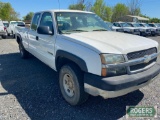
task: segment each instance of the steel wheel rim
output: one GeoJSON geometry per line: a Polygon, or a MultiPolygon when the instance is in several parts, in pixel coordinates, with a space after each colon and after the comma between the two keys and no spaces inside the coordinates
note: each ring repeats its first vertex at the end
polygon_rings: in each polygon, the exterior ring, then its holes
{"type": "Polygon", "coordinates": [[[73,78],[70,76],[72,75],[66,74],[63,76],[63,87],[65,92],[69,97],[73,97],[75,93],[74,91],[74,87],[73,78]]]}

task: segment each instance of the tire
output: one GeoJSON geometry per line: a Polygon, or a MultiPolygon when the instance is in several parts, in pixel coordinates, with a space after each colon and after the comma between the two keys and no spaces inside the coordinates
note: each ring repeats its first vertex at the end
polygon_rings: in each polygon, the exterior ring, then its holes
{"type": "Polygon", "coordinates": [[[10,32],[9,34],[7,30],[7,36],[10,36],[10,32]]]}
{"type": "Polygon", "coordinates": [[[6,39],[7,36],[3,35],[2,38],[5,39],[6,39]]]}
{"type": "Polygon", "coordinates": [[[28,58],[29,54],[29,52],[25,50],[25,49],[22,43],[20,41],[19,46],[19,47],[21,58],[25,59],[28,58]]]}
{"type": "Polygon", "coordinates": [[[15,34],[13,34],[13,38],[15,38],[15,34]]]}
{"type": "Polygon", "coordinates": [[[12,37],[15,38],[15,35],[12,30],[12,37]]]}
{"type": "Polygon", "coordinates": [[[62,95],[67,102],[71,105],[79,105],[83,103],[87,100],[89,95],[84,91],[84,90],[83,73],[81,71],[76,65],[71,63],[72,64],[68,64],[61,67],[59,74],[59,82],[60,88],[62,95]]]}

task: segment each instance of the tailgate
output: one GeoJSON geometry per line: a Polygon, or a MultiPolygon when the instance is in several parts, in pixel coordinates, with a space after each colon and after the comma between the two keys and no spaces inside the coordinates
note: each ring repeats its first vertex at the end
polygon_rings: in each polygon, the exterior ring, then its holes
{"type": "Polygon", "coordinates": [[[0,25],[0,32],[4,32],[4,26],[0,25]]]}

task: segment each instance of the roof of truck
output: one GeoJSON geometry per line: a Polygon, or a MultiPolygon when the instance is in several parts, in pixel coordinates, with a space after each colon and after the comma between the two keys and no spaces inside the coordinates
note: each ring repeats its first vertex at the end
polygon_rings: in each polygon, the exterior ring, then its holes
{"type": "MultiPolygon", "coordinates": [[[[60,10],[58,9],[52,9],[54,10],[50,10],[38,11],[41,12],[47,12],[45,11],[54,12],[73,12],[86,13],[92,13],[93,15],[93,12],[86,11],[76,10],[67,10],[63,9],[65,10],[61,9],[60,10]]],[[[38,13],[37,11],[36,13],[38,13]]]]}

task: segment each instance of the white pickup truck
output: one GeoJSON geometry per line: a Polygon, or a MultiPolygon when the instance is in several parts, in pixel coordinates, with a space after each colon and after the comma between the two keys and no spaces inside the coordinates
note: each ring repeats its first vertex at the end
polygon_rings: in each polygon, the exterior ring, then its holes
{"type": "Polygon", "coordinates": [[[160,66],[157,62],[157,58],[159,54],[158,49],[158,43],[150,39],[142,37],[129,34],[121,33],[117,32],[107,31],[107,27],[106,23],[102,20],[95,14],[91,12],[78,11],[66,10],[52,10],[48,11],[43,11],[35,13],[31,25],[30,29],[17,27],[16,39],[19,45],[20,53],[22,58],[28,58],[29,53],[33,55],[53,69],[58,72],[59,76],[59,84],[61,92],[64,98],[69,104],[74,105],[78,105],[86,101],[89,94],[95,96],[101,96],[106,99],[107,98],[112,98],[124,95],[147,85],[154,80],[160,71],[160,66]]]}
{"type": "Polygon", "coordinates": [[[113,24],[112,29],[122,28],[124,32],[124,33],[128,33],[136,35],[140,35],[140,30],[137,28],[135,28],[131,26],[127,23],[123,22],[116,22],[114,23],[113,24]]]}
{"type": "Polygon", "coordinates": [[[10,21],[8,26],[7,27],[7,32],[8,36],[13,35],[13,38],[15,38],[15,28],[17,25],[20,26],[25,26],[25,23],[22,21],[10,21]]]}
{"type": "Polygon", "coordinates": [[[4,25],[2,20],[0,18],[0,36],[4,39],[6,39],[7,34],[6,29],[6,27],[4,25]]]}
{"type": "Polygon", "coordinates": [[[140,26],[138,23],[132,22],[127,23],[131,26],[140,30],[140,35],[143,36],[150,36],[151,34],[151,29],[148,29],[150,28],[140,26]]]}

